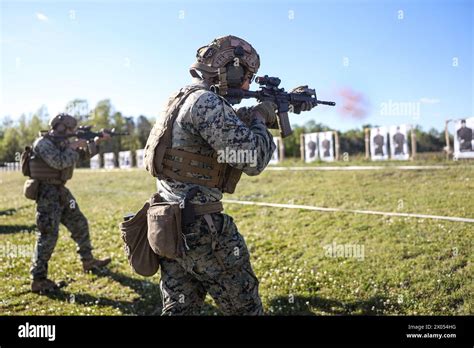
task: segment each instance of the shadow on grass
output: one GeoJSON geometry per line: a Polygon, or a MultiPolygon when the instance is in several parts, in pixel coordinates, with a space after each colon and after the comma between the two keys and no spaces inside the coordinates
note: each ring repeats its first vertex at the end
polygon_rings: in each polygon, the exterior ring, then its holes
{"type": "Polygon", "coordinates": [[[35,224],[31,225],[0,225],[0,235],[3,234],[26,233],[24,232],[28,233],[35,232],[36,228],[35,224]]]}
{"type": "Polygon", "coordinates": [[[11,209],[1,210],[0,211],[0,216],[4,216],[6,215],[10,216],[15,214],[17,210],[12,208],[11,209]]]}
{"type": "MultiPolygon", "coordinates": [[[[162,310],[162,300],[159,285],[147,280],[133,278],[124,274],[105,269],[106,270],[94,271],[93,273],[98,276],[108,277],[120,284],[133,290],[140,297],[130,301],[116,300],[101,296],[96,296],[92,294],[84,293],[72,293],[61,289],[50,293],[44,294],[49,298],[70,303],[73,299],[74,303],[85,306],[94,306],[113,307],[119,309],[123,314],[134,315],[160,315],[162,310]]],[[[217,309],[209,305],[205,304],[202,310],[203,314],[212,315],[217,309]]]]}
{"type": "Polygon", "coordinates": [[[148,281],[130,277],[124,274],[105,269],[100,271],[95,271],[94,275],[108,277],[124,286],[128,287],[140,296],[138,299],[134,299],[130,301],[120,300],[115,300],[107,297],[86,293],[73,293],[63,289],[58,290],[44,295],[55,300],[78,304],[84,306],[88,306],[111,307],[119,309],[123,314],[134,315],[155,315],[161,313],[161,298],[158,285],[148,281]]]}
{"type": "MultiPolygon", "coordinates": [[[[330,314],[337,315],[380,315],[384,314],[384,310],[383,303],[389,298],[381,296],[374,296],[366,300],[350,301],[346,302],[333,299],[327,299],[316,296],[295,296],[291,298],[291,304],[289,297],[279,297],[273,298],[270,302],[270,306],[273,310],[272,314],[283,315],[315,315],[311,308],[330,314]]],[[[390,309],[391,312],[400,310],[398,304],[390,304],[394,307],[390,309]]]]}

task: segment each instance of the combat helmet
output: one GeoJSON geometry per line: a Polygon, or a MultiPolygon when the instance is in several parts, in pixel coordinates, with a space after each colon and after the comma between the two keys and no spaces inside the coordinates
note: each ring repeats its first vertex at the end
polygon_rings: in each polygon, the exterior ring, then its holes
{"type": "Polygon", "coordinates": [[[197,60],[190,68],[190,72],[193,77],[210,81],[218,86],[219,94],[225,95],[228,88],[239,88],[247,76],[250,80],[256,74],[260,66],[260,58],[256,50],[246,41],[236,36],[229,35],[223,37],[217,38],[207,45],[199,48],[196,55],[197,60]]]}
{"type": "Polygon", "coordinates": [[[59,124],[63,124],[66,128],[71,129],[73,129],[77,127],[77,120],[72,116],[65,113],[61,113],[51,119],[49,123],[51,129],[55,129],[59,124]]]}

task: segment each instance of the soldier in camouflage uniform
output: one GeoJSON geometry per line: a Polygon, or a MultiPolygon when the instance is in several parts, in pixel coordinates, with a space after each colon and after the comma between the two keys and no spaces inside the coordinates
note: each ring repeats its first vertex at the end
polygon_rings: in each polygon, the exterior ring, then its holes
{"type": "MultiPolygon", "coordinates": [[[[249,108],[245,107],[235,110],[224,98],[210,90],[210,86],[219,84],[218,69],[235,63],[237,56],[243,69],[239,87],[247,90],[259,66],[259,56],[250,44],[239,38],[231,36],[216,39],[213,43],[198,50],[198,62],[192,66],[193,83],[202,88],[193,92],[186,98],[172,127],[171,147],[195,154],[210,156],[220,153],[245,150],[247,154],[255,154],[255,161],[242,162],[231,158],[227,163],[231,167],[251,176],[260,174],[268,164],[275,149],[275,145],[267,126],[276,124],[275,104],[269,102],[265,102],[249,108]]],[[[163,303],[162,315],[191,315],[200,313],[206,294],[210,294],[222,312],[228,315],[263,315],[262,303],[258,291],[259,282],[251,266],[249,252],[243,237],[239,232],[231,216],[221,213],[213,213],[206,216],[197,216],[195,223],[184,229],[183,234],[187,249],[184,256],[175,259],[161,258],[161,277],[160,286],[163,303]]],[[[168,177],[157,180],[158,191],[163,200],[173,202],[180,201],[193,189],[198,192],[190,202],[197,205],[221,201],[223,194],[222,189],[209,187],[168,177]]],[[[303,110],[310,109],[309,105],[303,105],[303,110]]],[[[148,141],[155,136],[153,130],[148,141]]],[[[193,174],[193,178],[199,178],[199,175],[193,174]]]]}
{"type": "MultiPolygon", "coordinates": [[[[59,137],[74,133],[78,122],[71,116],[64,114],[60,114],[52,119],[50,123],[51,129],[49,133],[39,138],[34,142],[30,162],[31,178],[39,180],[37,199],[36,220],[38,231],[32,265],[30,270],[32,279],[32,292],[39,293],[50,291],[57,288],[57,284],[47,278],[48,264],[57,242],[60,222],[67,227],[77,245],[77,250],[82,262],[84,271],[89,271],[98,267],[102,267],[111,262],[110,258],[103,260],[98,260],[93,257],[88,225],[88,221],[81,211],[73,195],[64,185],[66,180],[70,179],[76,162],[97,154],[97,143],[103,140],[96,138],[94,142],[88,143],[82,139],[70,142],[65,138],[59,137]]],[[[104,138],[110,138],[107,134],[104,138]]]]}

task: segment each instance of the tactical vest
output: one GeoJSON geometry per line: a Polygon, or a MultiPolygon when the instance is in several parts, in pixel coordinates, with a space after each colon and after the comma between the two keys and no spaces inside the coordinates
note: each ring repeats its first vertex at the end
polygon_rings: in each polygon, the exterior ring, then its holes
{"type": "Polygon", "coordinates": [[[65,184],[67,180],[71,179],[73,174],[74,169],[74,165],[60,170],[50,167],[46,162],[33,152],[30,152],[28,161],[29,175],[30,178],[48,182],[54,184],[65,184]]]}
{"type": "Polygon", "coordinates": [[[149,135],[145,149],[144,160],[147,171],[153,176],[162,179],[170,178],[181,182],[196,184],[211,188],[217,188],[226,193],[233,193],[243,171],[232,167],[225,163],[218,163],[217,158],[217,154],[215,151],[209,156],[197,154],[176,148],[172,148],[172,136],[173,124],[176,119],[183,104],[189,95],[194,92],[201,89],[208,89],[201,85],[198,84],[185,87],[170,98],[165,112],[156,122],[149,135]],[[199,174],[204,175],[210,179],[195,177],[193,174],[199,174]]]}

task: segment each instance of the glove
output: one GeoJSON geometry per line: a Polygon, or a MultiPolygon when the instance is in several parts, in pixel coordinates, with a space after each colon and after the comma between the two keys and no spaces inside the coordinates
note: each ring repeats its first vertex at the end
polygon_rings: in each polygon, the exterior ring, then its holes
{"type": "Polygon", "coordinates": [[[267,127],[273,127],[277,122],[277,116],[275,110],[278,107],[273,102],[267,101],[265,101],[253,107],[253,113],[258,112],[262,117],[267,127]]]}
{"type": "Polygon", "coordinates": [[[252,115],[251,108],[246,107],[243,107],[239,108],[235,111],[240,120],[248,127],[250,127],[253,116],[252,115]]]}
{"type": "MultiPolygon", "coordinates": [[[[303,111],[310,111],[313,107],[313,106],[312,102],[308,101],[306,102],[300,103],[296,105],[292,104],[294,113],[299,114],[303,111]]],[[[291,90],[290,93],[301,94],[307,95],[310,96],[316,96],[315,90],[313,89],[309,89],[307,85],[303,85],[305,86],[299,86],[291,90]]]]}

